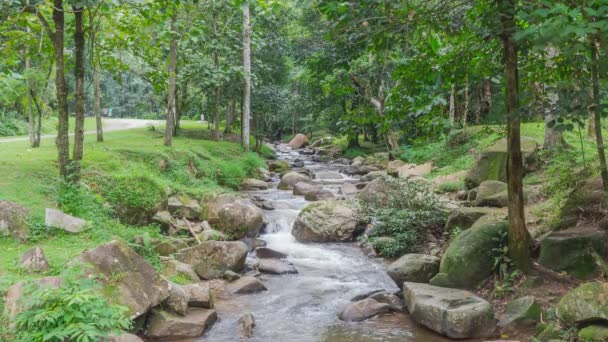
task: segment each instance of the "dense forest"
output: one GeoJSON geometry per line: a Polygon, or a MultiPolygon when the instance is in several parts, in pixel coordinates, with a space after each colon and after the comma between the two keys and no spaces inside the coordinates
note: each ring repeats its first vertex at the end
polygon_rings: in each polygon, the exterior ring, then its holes
{"type": "Polygon", "coordinates": [[[604,141],[608,108],[608,0],[599,0],[53,0],[0,0],[0,174],[0,291],[3,295],[0,341],[150,341],[186,338],[215,341],[424,341],[496,337],[532,341],[608,341],[608,171],[604,141]]]}

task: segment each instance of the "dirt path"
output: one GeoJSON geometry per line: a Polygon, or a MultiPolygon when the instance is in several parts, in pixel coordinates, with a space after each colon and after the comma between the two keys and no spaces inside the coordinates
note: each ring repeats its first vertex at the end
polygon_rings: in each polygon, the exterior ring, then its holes
{"type": "MultiPolygon", "coordinates": [[[[140,128],[145,127],[149,125],[156,125],[165,123],[163,120],[155,120],[133,119],[103,119],[102,123],[103,125],[104,133],[108,132],[126,130],[140,128]]],[[[30,138],[27,136],[18,136],[16,137],[12,137],[0,138],[0,143],[3,143],[19,141],[26,141],[30,138]]],[[[58,135],[54,134],[46,134],[41,136],[41,139],[54,138],[58,135]]],[[[96,134],[96,130],[89,130],[84,132],[85,135],[96,134]]],[[[70,133],[71,137],[75,133],[70,133]]]]}

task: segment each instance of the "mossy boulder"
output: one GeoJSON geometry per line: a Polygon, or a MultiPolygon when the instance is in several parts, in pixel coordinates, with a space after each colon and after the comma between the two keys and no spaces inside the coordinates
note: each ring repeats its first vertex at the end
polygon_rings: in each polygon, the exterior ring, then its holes
{"type": "Polygon", "coordinates": [[[0,200],[0,236],[10,236],[21,241],[25,241],[29,234],[28,219],[29,213],[28,209],[16,203],[4,200],[0,200]]]}
{"type": "Polygon", "coordinates": [[[241,198],[234,195],[227,194],[223,194],[207,200],[204,206],[202,217],[208,221],[214,228],[234,239],[238,239],[246,237],[253,237],[257,236],[264,225],[264,218],[262,210],[258,207],[249,199],[241,198]]]}
{"type": "Polygon", "coordinates": [[[471,227],[477,221],[482,217],[488,215],[500,216],[501,212],[495,209],[483,207],[459,207],[451,212],[448,217],[445,228],[446,231],[451,231],[457,229],[465,230],[471,227]]]}
{"type": "Polygon", "coordinates": [[[352,241],[364,228],[358,220],[355,210],[347,203],[343,201],[318,201],[310,204],[305,207],[297,217],[292,230],[292,234],[299,242],[339,242],[352,241]]]}
{"type": "Polygon", "coordinates": [[[152,218],[157,212],[162,210],[167,207],[167,194],[160,184],[150,177],[144,176],[132,176],[119,176],[113,178],[103,185],[102,191],[107,200],[114,206],[117,215],[121,222],[132,225],[145,225],[152,222],[152,218]]]}
{"type": "Polygon", "coordinates": [[[290,166],[288,162],[281,160],[276,160],[268,162],[268,164],[269,170],[274,172],[281,173],[287,172],[290,168],[290,166]]]}
{"type": "Polygon", "coordinates": [[[407,254],[402,256],[387,267],[387,273],[400,288],[404,282],[426,283],[438,273],[439,269],[440,259],[435,256],[420,254],[407,254]]]}
{"type": "Polygon", "coordinates": [[[200,217],[202,209],[198,201],[192,198],[186,194],[181,194],[169,197],[168,202],[168,209],[169,213],[176,217],[181,217],[192,220],[198,220],[200,217]]]}
{"type": "Polygon", "coordinates": [[[608,325],[603,325],[595,324],[586,327],[580,330],[578,334],[579,340],[583,342],[603,342],[608,341],[608,325]]]}
{"type": "Polygon", "coordinates": [[[607,198],[603,188],[602,180],[598,177],[585,182],[579,187],[573,190],[570,194],[567,200],[561,209],[559,227],[557,227],[562,229],[572,227],[582,221],[593,222],[599,222],[606,219],[608,215],[607,198]]]}
{"type": "Polygon", "coordinates": [[[602,282],[589,282],[581,285],[567,293],[558,303],[556,312],[559,319],[566,327],[572,327],[581,324],[608,320],[608,283],[602,282]]]}
{"type": "Polygon", "coordinates": [[[524,296],[512,301],[507,304],[504,316],[499,322],[498,325],[501,329],[502,332],[511,332],[533,326],[539,321],[541,314],[541,307],[533,296],[524,296]]]}
{"type": "Polygon", "coordinates": [[[507,184],[503,182],[494,180],[486,180],[481,183],[477,189],[476,200],[475,202],[477,206],[502,207],[504,205],[492,205],[493,203],[492,198],[497,195],[507,191],[507,184]]]}
{"type": "Polygon", "coordinates": [[[475,287],[492,274],[493,266],[493,261],[491,254],[493,249],[499,247],[500,236],[508,231],[508,225],[506,221],[484,220],[480,220],[469,229],[462,232],[456,238],[448,247],[441,260],[439,272],[430,282],[432,285],[450,287],[470,289],[475,287]]]}
{"type": "Polygon", "coordinates": [[[572,228],[564,230],[552,232],[541,241],[540,250],[539,263],[544,266],[559,272],[564,271],[576,277],[583,279],[587,279],[591,278],[597,274],[598,270],[592,254],[594,250],[600,256],[605,258],[608,253],[608,232],[594,228],[572,228]]]}
{"type": "Polygon", "coordinates": [[[278,188],[282,190],[293,190],[294,187],[297,183],[302,182],[306,182],[310,183],[312,179],[308,176],[304,174],[296,172],[289,172],[284,175],[281,178],[278,188]]]}
{"type": "MultiPolygon", "coordinates": [[[[506,182],[507,145],[507,139],[501,139],[493,145],[481,151],[478,156],[475,166],[468,173],[465,178],[465,183],[469,189],[474,188],[486,180],[496,180],[506,182]]],[[[538,153],[539,147],[538,143],[533,138],[525,137],[521,137],[521,148],[525,172],[531,172],[537,169],[539,164],[539,157],[538,153]]]]}

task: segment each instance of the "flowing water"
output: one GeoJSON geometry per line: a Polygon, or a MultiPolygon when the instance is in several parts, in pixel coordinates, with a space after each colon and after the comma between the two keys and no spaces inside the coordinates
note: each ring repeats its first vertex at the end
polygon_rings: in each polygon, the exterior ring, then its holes
{"type": "MultiPolygon", "coordinates": [[[[283,275],[261,275],[260,279],[269,290],[256,294],[224,296],[216,301],[219,320],[202,339],[202,341],[240,341],[238,320],[244,313],[251,312],[255,318],[256,325],[249,341],[312,342],[316,341],[335,342],[400,341],[432,342],[445,340],[410,321],[406,314],[394,314],[379,316],[363,322],[346,323],[339,320],[336,316],[352,297],[373,290],[381,289],[397,291],[397,287],[384,271],[384,265],[364,255],[355,243],[341,243],[305,244],[297,242],[291,234],[292,225],[300,211],[307,203],[302,196],[293,196],[292,192],[275,189],[279,179],[275,179],[270,190],[250,192],[251,196],[257,196],[273,203],[276,209],[265,211],[266,229],[261,238],[266,241],[268,247],[286,253],[289,261],[297,268],[299,273],[283,275]]],[[[304,160],[306,168],[326,179],[314,180],[336,194],[341,183],[356,180],[338,172],[344,165],[316,163],[308,156],[302,156],[282,145],[279,150],[279,158],[290,162],[299,158],[304,160]]],[[[247,264],[255,264],[255,256],[249,256],[247,264]]]]}

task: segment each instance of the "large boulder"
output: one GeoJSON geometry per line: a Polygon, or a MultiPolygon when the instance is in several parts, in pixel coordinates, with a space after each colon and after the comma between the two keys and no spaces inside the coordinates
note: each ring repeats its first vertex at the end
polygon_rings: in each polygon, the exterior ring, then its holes
{"type": "Polygon", "coordinates": [[[438,273],[439,269],[440,260],[438,257],[421,254],[406,254],[401,257],[392,263],[387,268],[387,273],[400,288],[404,282],[427,283],[438,273]]]}
{"type": "Polygon", "coordinates": [[[20,262],[21,267],[30,272],[43,272],[47,271],[49,266],[43,251],[40,247],[36,247],[27,251],[21,255],[20,262]]]}
{"type": "Polygon", "coordinates": [[[500,236],[508,231],[508,225],[506,221],[485,220],[481,219],[471,228],[460,233],[448,247],[441,260],[439,272],[430,282],[433,285],[468,289],[476,287],[484,280],[492,274],[493,268],[493,260],[489,256],[494,248],[500,247],[500,236]]]}
{"type": "Polygon", "coordinates": [[[230,293],[237,294],[246,294],[255,293],[268,290],[259,279],[251,276],[243,276],[238,279],[232,282],[226,286],[226,290],[230,293]]]}
{"type": "Polygon", "coordinates": [[[448,219],[446,223],[445,230],[450,232],[456,229],[465,230],[471,227],[478,220],[482,217],[487,215],[491,215],[500,216],[500,212],[495,209],[483,207],[461,207],[454,210],[449,214],[448,219]]]}
{"type": "Polygon", "coordinates": [[[172,339],[189,338],[198,337],[217,320],[217,314],[215,310],[207,309],[193,309],[185,316],[180,316],[164,311],[156,309],[152,311],[148,319],[147,327],[145,333],[146,337],[152,340],[157,340],[164,341],[172,339]]]}
{"type": "Polygon", "coordinates": [[[379,302],[371,298],[367,298],[362,300],[348,304],[346,308],[339,314],[339,319],[346,321],[353,321],[355,322],[362,321],[377,315],[389,312],[391,307],[389,304],[379,302]]]}
{"type": "Polygon", "coordinates": [[[168,209],[169,213],[176,217],[181,217],[192,220],[198,220],[200,217],[202,209],[198,201],[185,194],[178,195],[169,197],[168,202],[168,209]]]}
{"type": "MultiPolygon", "coordinates": [[[[486,180],[496,180],[506,182],[507,145],[506,139],[501,139],[493,145],[485,149],[479,153],[475,166],[468,173],[465,178],[465,184],[470,188],[474,188],[486,180]]],[[[537,169],[539,165],[539,157],[538,153],[539,147],[538,143],[533,138],[525,137],[521,137],[521,148],[525,172],[531,172],[537,169]]]]}
{"type": "Polygon", "coordinates": [[[246,179],[240,184],[239,189],[242,191],[263,190],[268,189],[269,185],[266,181],[258,179],[250,178],[246,179]]]}
{"type": "Polygon", "coordinates": [[[565,230],[553,232],[541,240],[540,249],[539,263],[544,266],[559,272],[564,271],[579,278],[586,279],[595,276],[598,272],[597,266],[594,260],[593,252],[602,257],[608,256],[608,232],[594,228],[573,228],[565,230]]]}
{"type": "Polygon", "coordinates": [[[184,290],[180,285],[173,283],[169,283],[169,295],[161,305],[164,309],[173,313],[183,316],[187,313],[188,306],[189,300],[189,293],[184,290]]]}
{"type": "Polygon", "coordinates": [[[4,296],[4,309],[3,313],[11,324],[19,313],[23,312],[26,306],[30,288],[34,289],[41,288],[59,288],[62,282],[62,278],[54,276],[40,278],[27,281],[21,281],[9,287],[4,296]]]}
{"type": "Polygon", "coordinates": [[[45,224],[47,227],[58,228],[70,233],[78,233],[86,229],[87,223],[85,220],[64,213],[58,210],[47,208],[45,211],[45,224]]]}
{"type": "Polygon", "coordinates": [[[351,241],[362,231],[363,227],[357,219],[355,210],[346,203],[339,201],[319,201],[307,205],[299,214],[294,223],[292,234],[299,242],[340,242],[351,241]]]}
{"type": "Polygon", "coordinates": [[[567,293],[558,303],[556,309],[557,316],[562,323],[567,327],[572,327],[580,324],[597,322],[602,321],[608,321],[608,283],[604,282],[597,282],[593,282],[585,283],[567,293]]]}
{"type": "Polygon", "coordinates": [[[533,326],[540,320],[542,308],[533,296],[525,296],[512,301],[507,304],[504,316],[498,323],[498,325],[503,333],[510,333],[533,326]]]}
{"type": "Polygon", "coordinates": [[[395,177],[397,177],[399,172],[399,169],[405,165],[406,165],[406,163],[400,160],[392,160],[394,161],[389,161],[387,167],[386,171],[388,175],[395,177]]]}
{"type": "Polygon", "coordinates": [[[188,298],[188,307],[194,307],[207,308],[209,309],[213,308],[213,302],[211,294],[209,285],[205,283],[196,283],[192,284],[183,285],[182,288],[187,294],[188,298]]]}
{"type": "Polygon", "coordinates": [[[292,149],[300,149],[309,145],[309,141],[307,136],[303,134],[296,134],[288,144],[292,149]]]}
{"type": "Polygon", "coordinates": [[[307,182],[297,182],[293,187],[293,195],[300,195],[304,196],[311,192],[318,191],[319,191],[323,188],[321,186],[312,184],[307,182]]]}
{"type": "Polygon", "coordinates": [[[282,190],[292,190],[297,183],[301,182],[310,183],[312,178],[304,174],[297,172],[288,172],[282,176],[279,184],[278,188],[282,190]]]}
{"type": "Polygon", "coordinates": [[[583,222],[598,222],[605,221],[608,216],[608,209],[606,205],[606,196],[601,178],[595,178],[587,181],[570,193],[566,201],[560,211],[560,219],[558,228],[563,229],[573,227],[583,222]]]}
{"type": "Polygon", "coordinates": [[[490,337],[495,331],[495,321],[492,307],[488,302],[468,291],[439,287],[425,284],[406,282],[403,286],[403,293],[405,304],[413,320],[418,323],[440,334],[453,339],[464,339],[490,337]]]}
{"type": "Polygon", "coordinates": [[[329,190],[325,189],[322,189],[318,191],[313,191],[306,194],[305,196],[305,200],[310,201],[324,201],[335,200],[336,198],[334,194],[329,190]]]}
{"type": "Polygon", "coordinates": [[[346,182],[347,183],[344,183],[340,186],[339,193],[347,197],[353,196],[357,194],[359,191],[359,190],[354,184],[346,182]]]}
{"type": "Polygon", "coordinates": [[[504,207],[508,204],[507,202],[507,198],[505,197],[507,189],[507,184],[503,182],[495,180],[486,180],[481,183],[477,189],[476,199],[475,202],[478,207],[504,207]]]}
{"type": "Polygon", "coordinates": [[[216,229],[237,239],[245,237],[254,237],[258,235],[264,224],[264,220],[263,211],[250,200],[230,195],[219,195],[209,200],[206,204],[204,215],[208,222],[214,225],[216,229]]]}
{"type": "Polygon", "coordinates": [[[29,210],[26,208],[16,203],[4,200],[0,200],[0,236],[11,236],[16,239],[23,241],[27,239],[29,232],[28,222],[29,210]]]}
{"type": "Polygon", "coordinates": [[[131,248],[124,243],[117,241],[112,242],[84,252],[79,256],[78,260],[86,265],[89,273],[96,274],[97,278],[106,288],[105,292],[110,302],[120,304],[129,308],[128,314],[132,317],[138,317],[159,304],[169,296],[169,289],[168,282],[160,277],[151,265],[131,248]]]}
{"type": "Polygon", "coordinates": [[[358,196],[360,200],[366,201],[370,201],[378,203],[385,203],[388,201],[388,197],[387,193],[389,189],[387,182],[382,178],[377,178],[369,183],[359,192],[358,196]]]}
{"type": "Polygon", "coordinates": [[[273,172],[282,173],[287,171],[291,168],[288,162],[283,160],[275,160],[273,161],[269,161],[268,164],[269,170],[273,172]]]}
{"type": "Polygon", "coordinates": [[[402,166],[398,169],[398,177],[401,178],[406,179],[414,177],[423,177],[429,174],[432,170],[432,163],[427,163],[418,165],[414,164],[406,164],[402,166]]]}
{"type": "Polygon", "coordinates": [[[241,270],[244,266],[248,250],[245,243],[238,241],[206,241],[196,246],[181,250],[176,256],[177,260],[192,265],[197,274],[202,278],[207,280],[222,278],[225,271],[230,270],[237,272],[241,270]]]}
{"type": "Polygon", "coordinates": [[[278,275],[285,274],[293,274],[298,273],[297,269],[290,263],[285,260],[275,259],[261,259],[253,266],[258,270],[263,273],[274,274],[278,275]]]}

